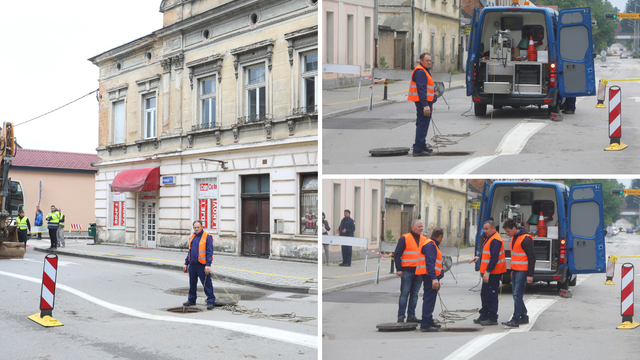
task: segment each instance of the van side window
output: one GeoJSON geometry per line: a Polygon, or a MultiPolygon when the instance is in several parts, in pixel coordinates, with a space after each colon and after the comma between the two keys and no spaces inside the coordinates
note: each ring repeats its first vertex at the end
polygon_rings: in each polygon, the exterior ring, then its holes
{"type": "Polygon", "coordinates": [[[533,41],[542,41],[544,38],[544,30],[543,26],[539,25],[526,25],[522,27],[522,38],[527,39],[533,38],[533,41]]]}

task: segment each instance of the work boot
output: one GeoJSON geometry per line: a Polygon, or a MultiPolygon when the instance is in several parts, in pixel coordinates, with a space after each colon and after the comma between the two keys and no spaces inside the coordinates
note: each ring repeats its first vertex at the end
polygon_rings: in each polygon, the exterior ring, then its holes
{"type": "Polygon", "coordinates": [[[194,306],[197,304],[194,302],[186,301],[188,302],[184,302],[183,305],[184,306],[194,306]]]}
{"type": "Polygon", "coordinates": [[[482,320],[480,324],[483,326],[496,325],[498,325],[498,322],[496,321],[486,320],[482,320]]]}
{"type": "Polygon", "coordinates": [[[439,328],[435,326],[429,326],[431,327],[423,328],[421,326],[420,331],[421,332],[438,332],[439,328]]]}
{"type": "Polygon", "coordinates": [[[397,319],[397,323],[404,323],[404,318],[405,320],[404,316],[398,316],[397,319]]]}
{"type": "Polygon", "coordinates": [[[527,316],[522,316],[521,318],[520,316],[519,324],[528,324],[529,322],[529,317],[527,316]]]}
{"type": "Polygon", "coordinates": [[[575,114],[575,111],[573,110],[563,110],[562,112],[566,114],[575,114]]]}
{"type": "Polygon", "coordinates": [[[502,322],[501,324],[509,328],[517,328],[519,327],[519,323],[515,321],[513,319],[507,322],[502,322]]]}
{"type": "Polygon", "coordinates": [[[215,305],[214,303],[208,303],[207,308],[207,310],[213,310],[215,305]]]}
{"type": "Polygon", "coordinates": [[[411,155],[415,157],[422,156],[428,156],[431,154],[427,151],[421,151],[423,152],[414,153],[411,155]]]}
{"type": "Polygon", "coordinates": [[[407,320],[407,323],[411,322],[412,323],[419,323],[422,321],[419,319],[414,315],[413,316],[409,316],[407,320]]]}
{"type": "Polygon", "coordinates": [[[482,320],[483,321],[480,317],[473,320],[474,325],[475,324],[481,324],[482,320]]]}

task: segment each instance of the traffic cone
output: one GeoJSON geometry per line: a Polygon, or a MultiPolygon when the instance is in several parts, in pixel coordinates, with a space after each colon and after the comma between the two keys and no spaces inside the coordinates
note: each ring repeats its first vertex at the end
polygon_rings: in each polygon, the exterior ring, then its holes
{"type": "Polygon", "coordinates": [[[528,61],[532,61],[533,62],[537,61],[537,50],[536,50],[531,36],[530,38],[528,50],[528,61]]]}
{"type": "Polygon", "coordinates": [[[538,233],[538,237],[547,237],[547,228],[546,224],[544,220],[544,217],[542,212],[540,212],[539,222],[538,223],[537,227],[538,233]]]}

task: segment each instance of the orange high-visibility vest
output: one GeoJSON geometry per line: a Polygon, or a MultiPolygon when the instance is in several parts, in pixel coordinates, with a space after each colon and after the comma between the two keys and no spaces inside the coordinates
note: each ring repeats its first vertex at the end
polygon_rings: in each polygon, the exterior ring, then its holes
{"type": "Polygon", "coordinates": [[[419,244],[416,243],[415,239],[411,233],[408,233],[403,235],[405,239],[405,249],[401,257],[401,263],[403,267],[416,267],[421,254],[420,255],[420,250],[427,241],[426,237],[420,234],[419,244]]]}
{"type": "MultiPolygon", "coordinates": [[[[203,264],[206,264],[206,240],[209,235],[207,232],[203,231],[200,239],[199,246],[198,261],[203,264]]],[[[191,243],[196,234],[192,234],[190,238],[189,245],[189,256],[190,258],[191,243]]],[[[212,261],[213,259],[213,254],[212,256],[212,261]]]]}
{"type": "Polygon", "coordinates": [[[491,243],[494,239],[500,241],[501,245],[500,251],[497,264],[491,272],[491,274],[502,274],[507,271],[506,264],[506,259],[504,251],[504,244],[498,232],[496,232],[484,243],[482,255],[481,259],[480,272],[485,273],[491,258],[490,247],[491,249],[491,243]]]}
{"type": "Polygon", "coordinates": [[[518,236],[515,240],[512,236],[511,245],[511,269],[517,271],[528,271],[528,259],[526,254],[522,248],[521,245],[525,237],[531,237],[531,234],[525,234],[518,236]]]}
{"type": "Polygon", "coordinates": [[[416,71],[419,70],[424,71],[427,76],[428,81],[427,86],[427,99],[430,103],[434,100],[435,90],[435,84],[432,77],[429,73],[422,65],[419,65],[413,70],[410,82],[410,87],[409,91],[408,100],[414,102],[419,102],[420,100],[417,89],[417,84],[414,82],[413,77],[416,71]]]}
{"type": "MultiPolygon", "coordinates": [[[[436,276],[440,276],[442,269],[442,254],[439,248],[435,242],[430,237],[423,246],[423,247],[430,243],[435,243],[437,251],[437,256],[435,266],[436,276]]],[[[426,266],[426,260],[425,256],[421,253],[416,268],[415,274],[418,275],[428,274],[426,266]]]]}

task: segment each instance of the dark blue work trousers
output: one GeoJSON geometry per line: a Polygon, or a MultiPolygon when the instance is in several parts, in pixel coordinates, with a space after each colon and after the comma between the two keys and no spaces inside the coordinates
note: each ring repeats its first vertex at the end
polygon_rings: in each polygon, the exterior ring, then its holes
{"type": "Polygon", "coordinates": [[[415,141],[413,147],[413,153],[419,153],[427,150],[426,139],[431,118],[431,115],[427,116],[424,116],[424,108],[421,102],[417,101],[419,102],[415,102],[417,116],[416,125],[416,130],[415,141]]]}
{"type": "Polygon", "coordinates": [[[423,301],[422,310],[422,317],[420,325],[420,328],[428,328],[435,325],[433,317],[433,312],[435,307],[436,299],[438,291],[432,289],[432,280],[430,275],[426,274],[422,276],[424,287],[423,301]]]}
{"type": "Polygon", "coordinates": [[[198,262],[199,263],[190,263],[188,267],[189,279],[190,286],[189,290],[188,301],[195,303],[197,298],[197,290],[198,278],[204,287],[204,291],[207,297],[207,304],[215,304],[215,297],[211,279],[211,275],[205,275],[205,265],[198,262]]]}
{"type": "Polygon", "coordinates": [[[502,274],[490,274],[488,283],[482,282],[481,293],[481,299],[482,307],[479,311],[480,316],[480,320],[484,320],[497,321],[498,317],[498,301],[500,281],[502,274]]]}
{"type": "Polygon", "coordinates": [[[343,259],[342,263],[346,265],[351,265],[352,253],[352,246],[342,245],[341,244],[342,257],[343,259]]]}
{"type": "Polygon", "coordinates": [[[422,279],[420,275],[415,275],[415,273],[411,271],[403,270],[401,281],[401,294],[399,300],[399,304],[398,317],[404,317],[406,311],[408,317],[415,316],[415,311],[417,304],[420,287],[422,283],[422,279]]]}

